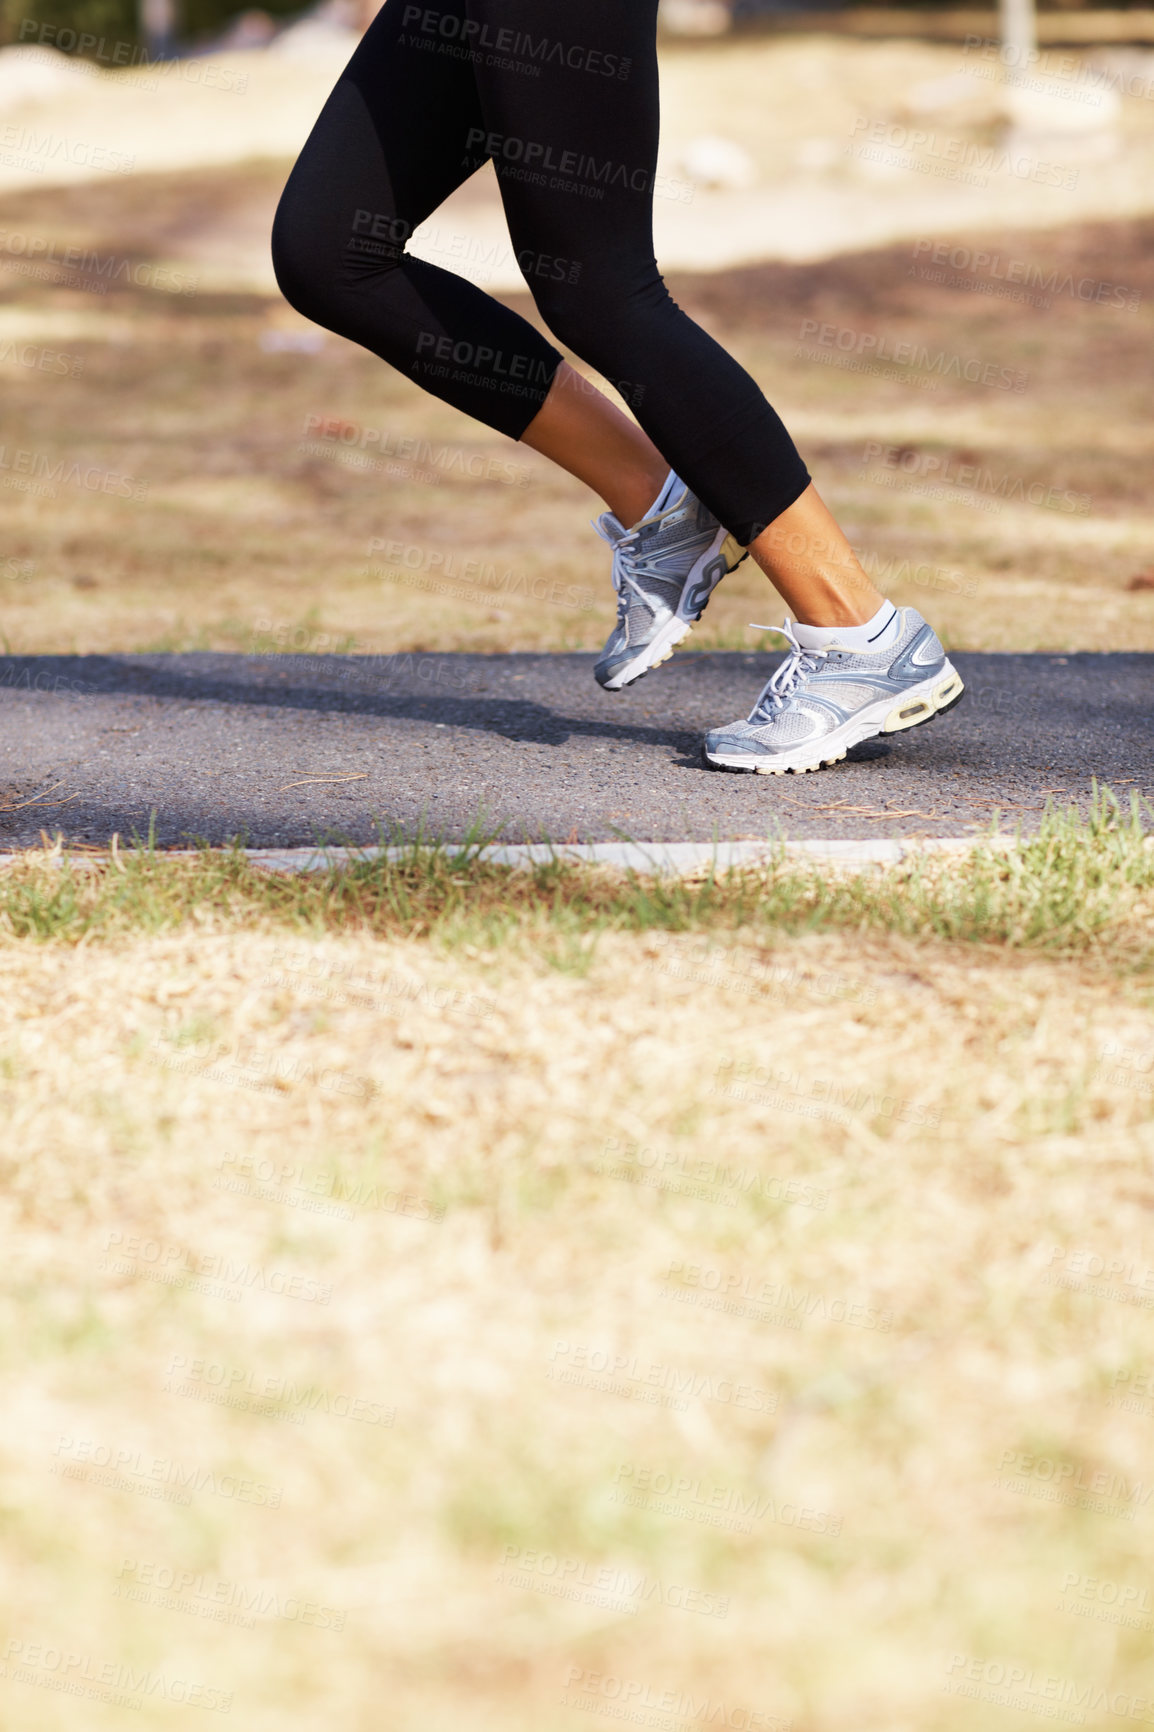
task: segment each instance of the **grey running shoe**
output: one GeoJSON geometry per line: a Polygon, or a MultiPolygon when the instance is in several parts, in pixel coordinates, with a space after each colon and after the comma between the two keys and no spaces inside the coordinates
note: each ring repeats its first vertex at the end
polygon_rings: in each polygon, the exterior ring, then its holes
{"type": "Polygon", "coordinates": [[[604,513],[593,526],[613,548],[612,578],[617,594],[617,621],[594,669],[595,678],[606,690],[617,691],[668,659],[702,614],[717,583],[746,557],[746,551],[676,477],[664,492],[669,503],[627,531],[612,513],[604,513]]]}
{"type": "Polygon", "coordinates": [[[886,651],[862,653],[833,646],[818,650],[804,649],[786,623],[781,630],[792,650],[765,687],[748,718],[709,732],[702,750],[707,766],[772,774],[811,771],[844,758],[848,749],[871,736],[913,728],[952,707],[963,696],[963,684],[931,628],[914,609],[899,609],[899,637],[886,651]]]}

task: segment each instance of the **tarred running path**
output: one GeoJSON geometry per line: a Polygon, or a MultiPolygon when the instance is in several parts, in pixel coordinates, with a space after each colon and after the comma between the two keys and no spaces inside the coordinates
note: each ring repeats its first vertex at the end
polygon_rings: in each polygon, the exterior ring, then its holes
{"type": "Polygon", "coordinates": [[[780,777],[722,774],[702,768],[697,747],[705,728],[745,713],[780,658],[762,653],[684,654],[618,696],[604,693],[592,680],[593,655],[254,656],[198,654],[13,657],[0,661],[0,852],[38,844],[42,828],[90,844],[146,832],[153,812],[159,846],[222,843],[242,833],[253,847],[303,846],[323,838],[371,842],[400,828],[459,839],[476,820],[506,840],[723,840],[771,836],[858,838],[975,835],[1001,811],[1004,828],[1033,827],[1048,801],[1086,803],[1094,775],[1121,794],[1154,795],[1154,654],[952,654],[969,690],[959,707],[920,730],[866,743],[847,762],[814,775],[780,777]]]}

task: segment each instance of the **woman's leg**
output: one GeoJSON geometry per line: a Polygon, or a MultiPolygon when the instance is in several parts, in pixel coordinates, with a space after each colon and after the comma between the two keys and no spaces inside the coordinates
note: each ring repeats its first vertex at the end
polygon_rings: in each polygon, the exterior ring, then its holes
{"type": "Polygon", "coordinates": [[[522,441],[571,473],[596,492],[623,525],[634,525],[644,516],[660,492],[670,467],[644,431],[584,377],[563,361],[545,403],[522,435],[522,441]]]}
{"type": "MultiPolygon", "coordinates": [[[[644,431],[563,362],[545,403],[523,434],[522,441],[568,470],[598,493],[625,526],[639,522],[659,493],[669,466],[644,431]]],[[[861,624],[873,617],[883,603],[844,535],[812,484],[754,540],[749,550],[799,622],[820,627],[861,624]]]]}
{"type": "Polygon", "coordinates": [[[751,377],[672,301],[657,269],[651,236],[659,119],[654,0],[554,0],[544,13],[537,0],[466,0],[483,124],[469,140],[477,159],[494,161],[515,247],[540,311],[554,333],[620,388],[641,426],[571,387],[577,376],[565,368],[521,438],[597,488],[627,526],[643,516],[671,465],[708,508],[751,552],[799,619],[816,624],[850,624],[870,619],[882,602],[815,490],[789,435],[751,377]]]}
{"type": "Polygon", "coordinates": [[[464,0],[473,34],[474,67],[484,123],[469,140],[477,162],[490,158],[494,163],[515,249],[538,307],[551,331],[618,389],[659,452],[722,524],[746,547],[809,486],[809,476],[787,432],[750,375],[673,301],[656,266],[652,230],[659,124],[655,0],[500,0],[464,0]]]}
{"type": "MultiPolygon", "coordinates": [[[[274,265],[283,294],[304,316],[365,346],[433,394],[515,439],[544,404],[561,358],[559,351],[525,320],[465,279],[405,253],[413,232],[476,168],[466,143],[481,121],[473,70],[470,60],[441,50],[454,43],[415,36],[406,26],[409,0],[387,0],[338,82],[294,167],[277,210],[272,239],[274,265]]],[[[441,0],[441,15],[459,28],[465,23],[464,0],[441,0]]]]}
{"type": "Polygon", "coordinates": [[[805,492],[761,533],[750,546],[751,555],[779,592],[797,623],[819,627],[854,626],[874,619],[884,600],[869,578],[840,527],[811,482],[805,492]]]}
{"type": "MultiPolygon", "coordinates": [[[[476,81],[511,87],[496,112],[517,111],[542,54],[549,69],[564,49],[575,70],[577,107],[590,102],[589,80],[618,85],[637,106],[650,158],[655,153],[655,63],[635,69],[625,54],[610,55],[505,24],[511,0],[444,0],[437,11],[388,0],[337,84],[287,184],[273,230],[274,263],[285,297],[312,319],[364,345],[461,410],[542,452],[589,484],[627,526],[646,513],[668,473],[668,453],[578,374],[523,319],[464,279],[409,256],[404,249],[414,230],[483,160],[490,135],[476,81]],[[477,7],[500,8],[500,29],[531,57],[512,73],[487,64],[508,57],[485,46],[477,7]]],[[[747,407],[789,451],[794,485],[806,479],[787,436],[747,375],[671,303],[657,274],[650,240],[637,251],[637,217],[647,237],[651,169],[631,167],[623,189],[620,170],[638,162],[641,144],[625,163],[586,154],[577,160],[579,191],[559,198],[561,224],[543,223],[537,176],[503,180],[503,192],[528,243],[518,250],[528,278],[554,324],[597,323],[619,289],[616,273],[622,263],[656,287],[664,321],[707,358],[737,379],[747,407]],[[595,220],[604,200],[583,197],[609,171],[612,230],[595,220]],[[570,223],[592,257],[581,261],[565,238],[570,223]],[[554,288],[561,275],[572,279],[577,296],[554,288]],[[551,253],[540,243],[545,228],[559,249],[551,253]],[[603,240],[610,270],[597,251],[603,240]]],[[[799,618],[840,624],[869,603],[873,588],[810,487],[754,541],[751,550],[799,618]]],[[[542,111],[543,140],[525,139],[503,157],[547,156],[554,113],[550,99],[542,111]]],[[[648,385],[622,381],[643,419],[648,385]]],[[[692,456],[680,463],[699,496],[707,497],[692,456]]],[[[640,43],[652,62],[651,21],[642,24],[640,43]]],[[[622,90],[612,89],[607,100],[617,110],[622,90]]],[[[608,376],[622,373],[602,357],[608,376]]]]}

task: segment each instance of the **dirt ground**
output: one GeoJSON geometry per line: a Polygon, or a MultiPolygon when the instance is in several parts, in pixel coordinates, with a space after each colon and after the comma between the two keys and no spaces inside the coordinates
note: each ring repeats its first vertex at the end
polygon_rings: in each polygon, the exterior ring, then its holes
{"type": "MultiPolygon", "coordinates": [[[[87,259],[80,272],[0,252],[0,359],[6,382],[5,467],[0,479],[0,625],[13,652],[164,648],[559,649],[598,647],[613,617],[605,551],[588,526],[598,502],[532,453],[467,421],[345,341],[316,332],[270,296],[200,287],[187,236],[275,203],[284,163],[9,193],[0,203],[0,231],[40,236],[87,259]],[[496,567],[501,606],[473,572],[496,567]]],[[[876,582],[898,602],[920,606],[956,649],[1154,648],[1148,384],[1154,219],[1036,231],[930,236],[815,263],[769,262],[721,273],[671,276],[675,294],[749,366],[785,419],[876,582]]],[[[781,606],[747,566],[724,584],[691,644],[733,648],[760,641],[746,626],[781,606]]]]}

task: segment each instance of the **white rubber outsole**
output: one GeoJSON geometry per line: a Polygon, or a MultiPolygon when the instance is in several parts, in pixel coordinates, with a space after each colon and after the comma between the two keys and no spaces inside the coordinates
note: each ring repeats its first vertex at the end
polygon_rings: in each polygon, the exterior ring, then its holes
{"type": "Polygon", "coordinates": [[[674,649],[692,630],[692,623],[674,616],[656,634],[634,660],[628,663],[603,685],[603,689],[610,691],[619,691],[671,658],[674,649]]]}
{"type": "Polygon", "coordinates": [[[758,760],[745,755],[703,752],[706,761],[711,767],[770,775],[809,773],[842,760],[853,746],[880,734],[904,731],[934,719],[959,701],[965,689],[960,677],[947,659],[944,669],[928,680],[909,689],[896,700],[890,696],[864,708],[841,727],[819,741],[803,743],[792,751],[770,754],[758,760]]]}
{"type": "Polygon", "coordinates": [[[717,581],[693,616],[681,613],[681,606],[693,587],[697,573],[720,553],[727,561],[726,576],[746,557],[747,551],[732,536],[728,536],[719,548],[712,548],[702,555],[686,580],[678,610],[638,654],[602,686],[607,691],[619,691],[670,659],[676,646],[690,634],[693,626],[701,617],[721,577],[717,581]]]}

